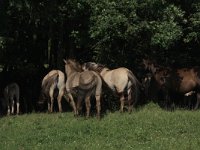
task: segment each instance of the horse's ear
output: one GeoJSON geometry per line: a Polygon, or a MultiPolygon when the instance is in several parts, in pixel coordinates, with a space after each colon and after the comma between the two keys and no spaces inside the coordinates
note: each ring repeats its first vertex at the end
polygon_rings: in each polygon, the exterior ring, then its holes
{"type": "Polygon", "coordinates": [[[67,62],[64,58],[63,60],[66,65],[67,62]]]}
{"type": "Polygon", "coordinates": [[[145,66],[147,63],[147,59],[143,58],[142,61],[142,62],[145,66]]]}

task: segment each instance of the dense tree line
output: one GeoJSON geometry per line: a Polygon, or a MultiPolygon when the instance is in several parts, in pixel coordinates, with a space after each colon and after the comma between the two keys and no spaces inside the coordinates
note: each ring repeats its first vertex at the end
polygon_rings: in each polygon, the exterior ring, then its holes
{"type": "Polygon", "coordinates": [[[110,67],[125,66],[135,72],[139,77],[139,65],[143,57],[148,56],[163,65],[176,67],[187,66],[200,65],[199,53],[200,49],[200,0],[114,0],[76,0],[70,1],[58,0],[37,0],[33,1],[29,0],[0,0],[0,16],[1,20],[0,27],[0,64],[4,71],[9,71],[16,69],[23,74],[29,75],[34,73],[39,70],[43,76],[42,69],[46,68],[50,69],[54,68],[63,69],[64,65],[62,60],[66,57],[73,57],[82,62],[87,61],[96,61],[107,65],[110,67]]]}
{"type": "Polygon", "coordinates": [[[34,1],[26,0],[21,0],[17,1],[13,0],[2,0],[0,7],[1,15],[0,36],[1,64],[5,65],[36,64],[41,65],[45,63],[53,67],[61,67],[63,56],[72,56],[84,60],[93,60],[114,65],[122,65],[135,66],[132,64],[137,64],[137,60],[146,54],[168,65],[174,63],[180,65],[194,64],[199,63],[198,57],[200,32],[200,2],[196,0],[183,1],[177,0],[131,0],[118,1],[105,0],[100,1],[94,0],[55,1],[41,0],[34,1]]]}

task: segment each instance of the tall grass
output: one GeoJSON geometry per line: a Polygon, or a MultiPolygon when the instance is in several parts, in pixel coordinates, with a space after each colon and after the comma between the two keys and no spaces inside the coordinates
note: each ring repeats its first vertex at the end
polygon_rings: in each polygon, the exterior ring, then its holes
{"type": "Polygon", "coordinates": [[[82,150],[103,150],[107,149],[112,150],[121,149],[119,150],[134,149],[174,150],[200,149],[200,111],[177,110],[173,112],[169,112],[161,109],[156,105],[152,103],[130,114],[126,113],[122,114],[118,112],[110,113],[106,114],[99,122],[96,118],[85,119],[84,117],[74,118],[72,113],[58,113],[48,114],[44,113],[36,114],[28,114],[17,116],[4,117],[0,119],[0,149],[23,149],[27,150],[42,149],[58,149],[75,150],[73,149],[82,150]]]}

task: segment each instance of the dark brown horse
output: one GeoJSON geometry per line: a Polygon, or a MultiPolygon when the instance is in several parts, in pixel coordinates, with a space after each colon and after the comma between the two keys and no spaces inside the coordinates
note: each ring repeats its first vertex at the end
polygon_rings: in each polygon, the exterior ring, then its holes
{"type": "Polygon", "coordinates": [[[139,82],[132,72],[128,69],[124,67],[117,68],[112,70],[108,68],[101,64],[99,64],[92,62],[87,62],[82,65],[82,68],[85,70],[91,70],[95,71],[100,74],[100,75],[108,87],[113,91],[119,95],[121,104],[120,108],[120,112],[123,112],[124,104],[126,99],[128,102],[128,110],[130,114],[131,110],[132,112],[133,106],[137,101],[139,92],[139,87],[140,83],[139,82]],[[133,93],[134,95],[136,97],[133,97],[133,93]]]}
{"type": "Polygon", "coordinates": [[[20,90],[19,85],[16,83],[12,83],[8,85],[7,85],[4,90],[4,97],[5,103],[4,101],[6,108],[7,106],[7,115],[14,114],[15,110],[15,104],[16,102],[17,109],[16,113],[19,114],[19,110],[20,102],[19,103],[20,90]]]}
{"type": "Polygon", "coordinates": [[[64,60],[65,64],[65,71],[67,75],[66,88],[67,93],[69,98],[73,101],[74,101],[71,93],[75,93],[76,94],[78,98],[77,103],[77,110],[76,114],[78,115],[81,109],[81,105],[82,99],[85,99],[86,109],[86,117],[88,118],[90,114],[90,106],[91,108],[90,99],[91,95],[94,95],[96,99],[97,118],[99,119],[100,117],[101,105],[100,103],[102,87],[102,81],[100,77],[96,72],[92,71],[83,71],[80,64],[76,61],[72,59],[66,59],[68,60],[64,60]]]}
{"type": "Polygon", "coordinates": [[[149,60],[145,60],[144,58],[143,63],[146,69],[147,69],[151,72],[153,77],[159,86],[157,86],[165,92],[166,99],[171,99],[171,95],[176,94],[189,95],[186,93],[195,92],[196,92],[197,96],[197,101],[195,107],[195,109],[197,109],[199,105],[200,101],[200,69],[199,67],[183,68],[175,69],[164,67],[161,66],[156,64],[149,60]]]}

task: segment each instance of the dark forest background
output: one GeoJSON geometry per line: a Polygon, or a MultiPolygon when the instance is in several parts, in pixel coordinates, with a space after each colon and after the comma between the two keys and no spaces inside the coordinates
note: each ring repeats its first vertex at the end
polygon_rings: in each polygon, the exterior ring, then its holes
{"type": "Polygon", "coordinates": [[[64,67],[63,58],[69,57],[74,58],[81,62],[92,61],[104,64],[111,68],[124,66],[133,71],[136,76],[140,79],[142,72],[140,67],[141,59],[147,56],[155,60],[161,65],[173,67],[179,67],[200,66],[200,0],[101,0],[12,0],[0,0],[0,72],[0,94],[2,94],[2,89],[10,82],[16,81],[21,86],[21,98],[25,105],[23,111],[25,112],[33,110],[39,94],[41,79],[50,69],[59,69],[64,71],[64,67]]]}

